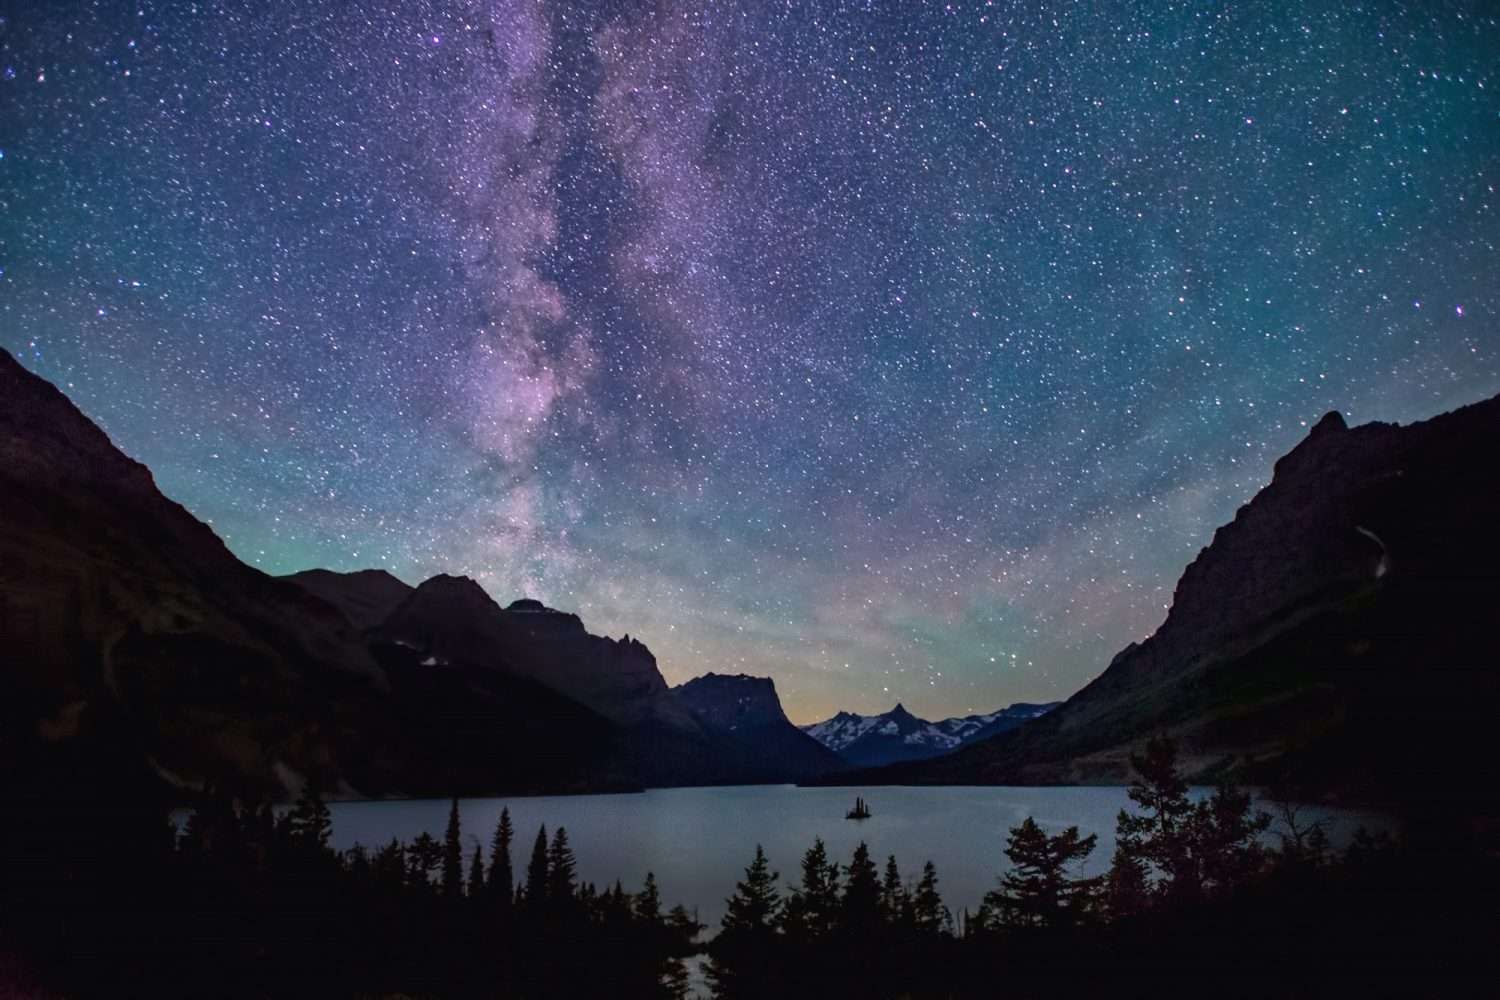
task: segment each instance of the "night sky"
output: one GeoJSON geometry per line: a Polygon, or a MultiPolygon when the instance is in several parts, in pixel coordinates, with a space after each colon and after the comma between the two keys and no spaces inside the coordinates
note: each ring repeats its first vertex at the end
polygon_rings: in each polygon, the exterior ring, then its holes
{"type": "Polygon", "coordinates": [[[278,3],[11,3],[0,33],[0,343],[58,385],[243,558],[269,572],[385,566],[413,584],[438,571],[474,575],[502,603],[528,595],[580,613],[593,631],[644,638],[672,683],[709,670],[772,675],[794,722],[895,703],[931,718],[1068,695],[1160,623],[1181,570],[1324,411],[1338,408],[1352,421],[1418,419],[1500,391],[1500,23],[1489,3],[1012,3],[698,4],[278,3]]]}

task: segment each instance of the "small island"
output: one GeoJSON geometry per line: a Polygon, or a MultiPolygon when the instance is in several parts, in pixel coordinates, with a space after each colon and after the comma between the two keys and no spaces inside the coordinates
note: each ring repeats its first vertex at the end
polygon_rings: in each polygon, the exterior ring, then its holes
{"type": "Polygon", "coordinates": [[[854,807],[846,813],[846,819],[855,820],[862,820],[870,818],[872,814],[865,800],[861,797],[856,797],[854,807]]]}

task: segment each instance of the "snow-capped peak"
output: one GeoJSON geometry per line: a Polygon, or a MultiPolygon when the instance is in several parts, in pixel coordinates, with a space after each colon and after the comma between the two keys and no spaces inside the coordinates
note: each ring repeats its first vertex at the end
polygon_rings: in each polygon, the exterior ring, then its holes
{"type": "Polygon", "coordinates": [[[893,709],[880,715],[868,716],[842,711],[825,721],[801,727],[803,731],[853,763],[866,764],[925,758],[952,751],[969,742],[999,733],[1045,713],[1056,704],[1018,704],[987,714],[952,718],[931,722],[915,717],[899,703],[893,709]]]}

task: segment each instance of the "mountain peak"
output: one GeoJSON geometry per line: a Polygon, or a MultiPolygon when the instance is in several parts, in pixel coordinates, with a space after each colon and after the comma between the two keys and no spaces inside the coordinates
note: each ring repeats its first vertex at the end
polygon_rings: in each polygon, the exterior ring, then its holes
{"type": "Polygon", "coordinates": [[[353,625],[362,630],[376,627],[404,600],[412,593],[412,588],[384,569],[363,569],[350,572],[340,572],[315,567],[282,578],[338,608],[353,625]]]}
{"type": "Polygon", "coordinates": [[[437,574],[421,583],[416,589],[417,593],[429,597],[442,597],[446,599],[495,604],[488,592],[472,578],[461,575],[437,574]]]}
{"type": "Polygon", "coordinates": [[[710,672],[686,682],[673,689],[674,693],[697,714],[711,723],[727,729],[746,725],[759,726],[774,724],[788,724],[771,678],[743,674],[729,675],[710,672]]]}
{"type": "Polygon", "coordinates": [[[892,709],[880,715],[866,716],[842,711],[826,721],[802,727],[805,732],[853,764],[862,766],[928,758],[951,752],[962,746],[1019,726],[1049,710],[1053,705],[1017,704],[986,715],[949,718],[933,723],[914,716],[899,701],[892,709]]]}
{"type": "Polygon", "coordinates": [[[1333,410],[1324,415],[1313,427],[1308,436],[1312,438],[1348,430],[1348,426],[1339,410],[1333,410]]]}

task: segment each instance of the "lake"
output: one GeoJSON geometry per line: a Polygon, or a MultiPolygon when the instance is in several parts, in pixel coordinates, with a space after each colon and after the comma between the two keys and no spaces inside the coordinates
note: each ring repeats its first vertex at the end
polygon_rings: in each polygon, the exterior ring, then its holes
{"type": "MultiPolygon", "coordinates": [[[[523,873],[539,825],[546,824],[549,834],[564,825],[577,858],[578,877],[604,888],[619,878],[628,892],[638,890],[648,870],[654,872],[666,907],[681,902],[714,930],[758,842],[785,885],[799,881],[801,856],[817,836],[824,840],[833,859],[846,864],[859,841],[865,841],[882,872],[887,855],[896,855],[904,878],[914,879],[927,859],[935,863],[944,900],[956,916],[966,907],[972,912],[1009,862],[1003,853],[1008,830],[1030,816],[1051,833],[1074,824],[1100,838],[1083,874],[1097,874],[1109,867],[1117,812],[1132,805],[1123,787],[933,787],[805,788],[787,785],[657,789],[635,794],[465,799],[460,801],[466,868],[476,839],[487,851],[502,808],[509,807],[516,834],[511,863],[523,873]],[[861,822],[844,819],[857,794],[865,796],[874,816],[861,822]]],[[[425,830],[441,840],[450,803],[441,799],[332,803],[334,847],[377,847],[395,836],[407,842],[425,830]]],[[[1304,815],[1324,818],[1326,831],[1334,844],[1345,844],[1359,826],[1390,828],[1379,814],[1319,808],[1304,815]]]]}

